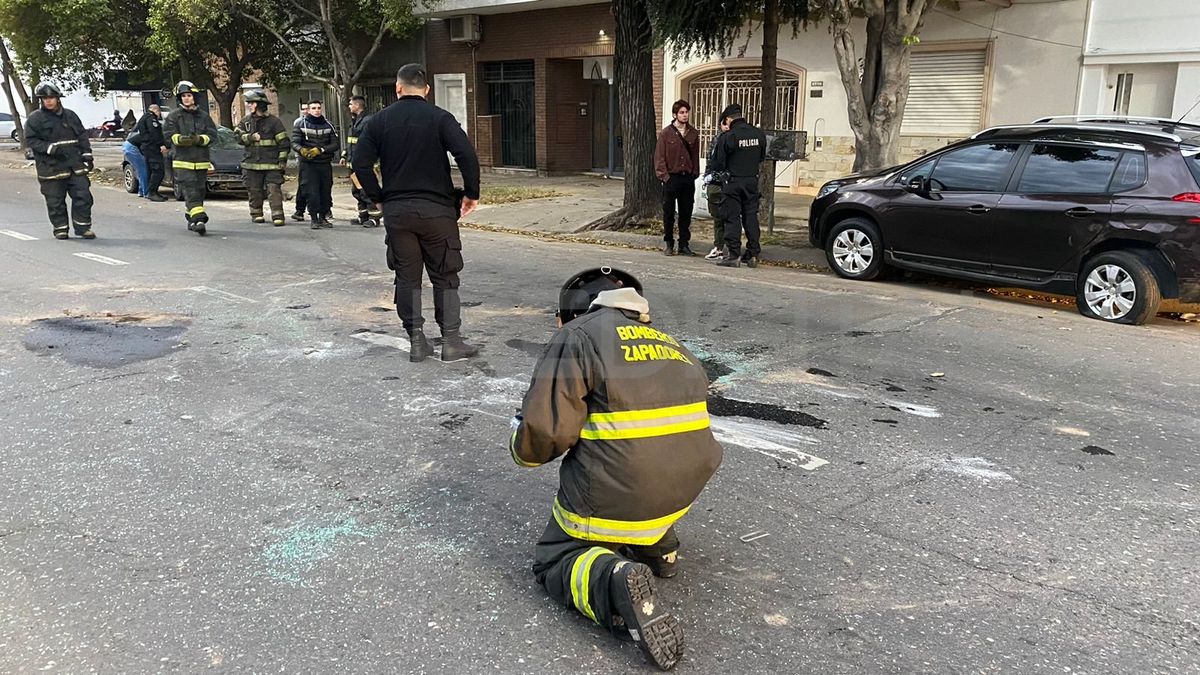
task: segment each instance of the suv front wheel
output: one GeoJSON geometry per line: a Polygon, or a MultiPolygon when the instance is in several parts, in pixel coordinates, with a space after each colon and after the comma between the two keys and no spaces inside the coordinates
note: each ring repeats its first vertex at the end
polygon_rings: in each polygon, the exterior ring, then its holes
{"type": "Polygon", "coordinates": [[[1143,325],[1155,316],[1162,301],[1161,291],[1154,273],[1138,255],[1127,251],[1115,251],[1100,254],[1090,259],[1084,266],[1077,285],[1077,308],[1084,316],[1110,322],[1134,325],[1143,325]]]}
{"type": "Polygon", "coordinates": [[[845,278],[857,280],[871,280],[877,278],[884,269],[883,256],[883,243],[877,227],[873,222],[863,218],[850,218],[837,224],[830,232],[826,240],[825,248],[828,264],[835,273],[845,278]]]}

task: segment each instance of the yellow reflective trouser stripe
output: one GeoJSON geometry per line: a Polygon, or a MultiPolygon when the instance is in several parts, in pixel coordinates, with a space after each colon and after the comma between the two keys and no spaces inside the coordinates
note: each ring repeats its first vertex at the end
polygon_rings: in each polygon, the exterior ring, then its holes
{"type": "Polygon", "coordinates": [[[581,516],[564,509],[556,497],[552,512],[560,527],[572,537],[588,541],[598,541],[639,545],[650,545],[658,542],[672,525],[690,510],[690,505],[674,513],[656,519],[641,521],[627,521],[581,516]]]}
{"type": "Polygon", "coordinates": [[[205,208],[202,206],[198,206],[191,209],[188,209],[186,213],[190,217],[192,217],[205,212],[205,208]]]}
{"type": "Polygon", "coordinates": [[[597,559],[604,555],[614,555],[610,550],[599,547],[593,547],[575,559],[572,569],[571,582],[571,590],[573,602],[578,610],[593,621],[599,623],[590,604],[590,576],[592,568],[597,559]]]}
{"type": "Polygon", "coordinates": [[[175,169],[206,171],[212,168],[212,164],[209,162],[203,162],[195,163],[176,160],[172,160],[172,167],[175,169]]]}
{"type": "Polygon", "coordinates": [[[279,166],[278,163],[244,163],[240,166],[244,169],[261,171],[279,170],[279,166]]]}
{"type": "Polygon", "coordinates": [[[655,409],[598,413],[593,413],[589,415],[579,436],[584,439],[595,440],[636,439],[663,436],[705,429],[709,427],[709,418],[706,401],[692,404],[655,409]]]}

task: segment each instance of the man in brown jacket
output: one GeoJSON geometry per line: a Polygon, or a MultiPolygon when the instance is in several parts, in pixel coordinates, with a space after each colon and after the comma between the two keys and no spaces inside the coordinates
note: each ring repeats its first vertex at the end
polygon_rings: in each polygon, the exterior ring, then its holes
{"type": "Polygon", "coordinates": [[[689,123],[690,105],[687,101],[679,100],[672,105],[673,122],[660,132],[655,149],[655,172],[664,187],[664,254],[670,256],[676,253],[674,232],[676,205],[678,203],[679,223],[678,254],[689,256],[694,255],[689,246],[691,233],[690,229],[694,200],[695,181],[699,175],[699,153],[700,139],[697,130],[689,123]]]}

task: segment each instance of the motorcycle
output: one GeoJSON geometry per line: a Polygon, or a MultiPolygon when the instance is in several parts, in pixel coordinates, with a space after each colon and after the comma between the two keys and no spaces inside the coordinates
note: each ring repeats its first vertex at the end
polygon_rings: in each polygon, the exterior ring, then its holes
{"type": "Polygon", "coordinates": [[[115,124],[112,120],[108,120],[88,130],[90,138],[107,139],[122,139],[126,136],[126,131],[121,125],[115,124]]]}

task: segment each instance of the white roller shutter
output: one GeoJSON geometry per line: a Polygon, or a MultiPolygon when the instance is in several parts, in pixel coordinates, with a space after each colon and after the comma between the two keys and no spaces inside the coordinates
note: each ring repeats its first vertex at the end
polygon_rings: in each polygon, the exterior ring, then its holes
{"type": "Polygon", "coordinates": [[[901,130],[904,135],[968,136],[980,130],[985,89],[986,50],[981,50],[939,52],[915,52],[911,55],[910,90],[901,130]]]}

